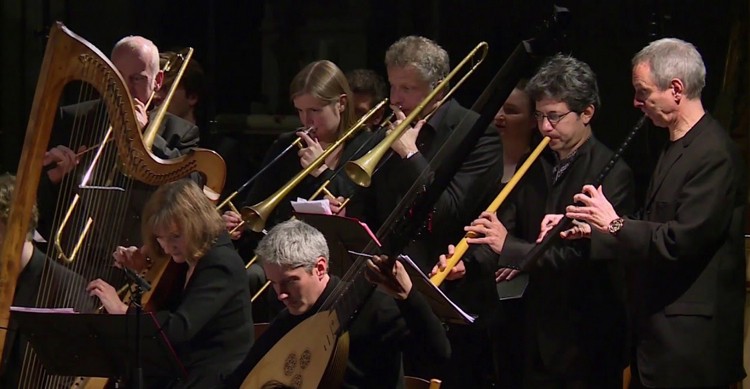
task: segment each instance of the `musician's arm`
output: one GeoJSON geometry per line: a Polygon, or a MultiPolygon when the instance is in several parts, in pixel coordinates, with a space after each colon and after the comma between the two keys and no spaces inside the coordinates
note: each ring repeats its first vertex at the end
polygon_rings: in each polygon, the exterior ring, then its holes
{"type": "MultiPolygon", "coordinates": [[[[720,153],[706,153],[695,160],[692,171],[686,172],[678,193],[673,202],[660,204],[658,210],[666,221],[660,222],[626,219],[621,230],[614,236],[608,233],[596,232],[592,235],[592,252],[598,256],[613,256],[628,261],[660,261],[672,263],[679,260],[707,260],[706,249],[717,246],[733,221],[740,220],[742,216],[734,214],[742,206],[734,203],[737,198],[737,183],[739,182],[737,168],[729,157],[720,153]]],[[[627,214],[620,211],[616,209],[619,216],[627,214]]]]}

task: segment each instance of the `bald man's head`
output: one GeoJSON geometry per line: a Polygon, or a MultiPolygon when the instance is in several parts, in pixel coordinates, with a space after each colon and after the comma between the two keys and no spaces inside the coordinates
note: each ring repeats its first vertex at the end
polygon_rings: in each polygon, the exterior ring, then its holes
{"type": "Polygon", "coordinates": [[[159,69],[159,54],[158,49],[152,41],[140,36],[129,36],[122,39],[116,43],[112,51],[111,60],[123,77],[132,96],[145,104],[151,96],[153,92],[161,87],[163,80],[163,74],[159,69]]]}

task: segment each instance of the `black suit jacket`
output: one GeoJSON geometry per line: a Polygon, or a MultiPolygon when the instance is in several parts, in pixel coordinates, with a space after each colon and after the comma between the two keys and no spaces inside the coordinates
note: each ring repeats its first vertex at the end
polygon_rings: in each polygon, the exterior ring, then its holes
{"type": "MultiPolygon", "coordinates": [[[[444,175],[446,169],[460,164],[460,168],[436,202],[425,231],[412,242],[406,251],[425,272],[429,272],[439,256],[447,250],[447,245],[456,242],[463,234],[463,227],[478,215],[477,191],[486,189],[486,178],[495,174],[493,169],[501,164],[502,149],[497,130],[490,125],[465,160],[458,160],[456,155],[449,155],[437,166],[433,168],[424,184],[429,184],[436,175],[444,175]]],[[[450,100],[436,114],[427,125],[423,127],[417,139],[417,146],[420,152],[407,159],[403,159],[397,154],[393,153],[374,174],[371,187],[364,196],[356,198],[357,204],[350,208],[353,212],[346,213],[365,220],[372,230],[376,231],[388,217],[409,189],[414,184],[452,132],[457,130],[460,124],[470,127],[479,118],[478,114],[463,107],[456,100],[450,100]]]]}
{"type": "Polygon", "coordinates": [[[626,221],[617,236],[597,232],[592,236],[594,255],[617,256],[630,265],[629,290],[637,363],[641,380],[645,385],[663,387],[712,386],[726,385],[738,381],[745,375],[742,364],[743,324],[745,293],[745,263],[743,243],[744,219],[747,196],[747,177],[742,159],[735,145],[718,122],[706,113],[684,137],[671,144],[661,157],[647,192],[645,205],[639,214],[626,221]]]}
{"type": "MultiPolygon", "coordinates": [[[[626,327],[622,273],[614,262],[591,261],[589,241],[560,241],[551,247],[529,273],[529,284],[523,297],[526,314],[525,339],[527,352],[539,355],[547,370],[569,376],[588,375],[596,371],[620,372],[625,363],[626,327]]],[[[493,283],[494,272],[500,265],[515,264],[530,251],[539,233],[541,222],[545,214],[562,214],[583,185],[593,183],[612,156],[612,152],[592,136],[578,151],[575,159],[555,185],[552,179],[552,169],[556,161],[552,152],[544,153],[531,167],[499,211],[499,218],[510,232],[500,256],[485,245],[475,247],[466,255],[467,272],[483,274],[481,282],[493,283]]],[[[633,174],[624,162],[618,160],[604,182],[603,188],[617,210],[630,213],[634,208],[633,174]]]]}
{"type": "Polygon", "coordinates": [[[248,284],[243,262],[233,247],[228,234],[224,232],[217,239],[214,245],[203,257],[198,260],[192,276],[179,297],[168,304],[167,309],[156,313],[156,318],[188,372],[188,379],[175,387],[184,388],[214,388],[219,386],[224,378],[242,361],[254,342],[254,333],[248,284]]]}

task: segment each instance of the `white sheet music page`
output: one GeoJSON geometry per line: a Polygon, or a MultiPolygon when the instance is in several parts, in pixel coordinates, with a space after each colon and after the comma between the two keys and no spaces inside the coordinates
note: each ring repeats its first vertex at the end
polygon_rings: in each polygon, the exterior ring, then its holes
{"type": "Polygon", "coordinates": [[[296,201],[291,201],[291,204],[295,212],[300,213],[317,214],[332,215],[329,201],[325,199],[308,201],[308,200],[298,197],[296,201]]]}
{"type": "Polygon", "coordinates": [[[39,308],[31,307],[11,306],[10,309],[12,311],[24,312],[43,313],[72,313],[70,314],[78,313],[72,308],[39,308]]]}
{"type": "Polygon", "coordinates": [[[411,259],[408,255],[399,255],[398,259],[403,263],[408,274],[409,274],[413,284],[424,296],[428,301],[435,314],[440,318],[446,321],[463,324],[470,324],[475,321],[475,317],[465,312],[453,302],[437,287],[428,278],[411,259]]]}

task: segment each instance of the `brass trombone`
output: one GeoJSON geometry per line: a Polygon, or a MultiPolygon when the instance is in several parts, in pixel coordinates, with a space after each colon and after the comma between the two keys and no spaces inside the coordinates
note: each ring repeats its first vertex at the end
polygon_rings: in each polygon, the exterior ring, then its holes
{"type": "MultiPolygon", "coordinates": [[[[292,143],[283,150],[236,190],[232,193],[216,207],[217,211],[221,212],[221,210],[227,207],[233,212],[239,214],[241,213],[232,202],[232,201],[238,194],[242,192],[261,175],[271,167],[291,150],[296,147],[298,148],[302,148],[302,137],[298,137],[292,143]]],[[[308,134],[315,128],[313,127],[309,127],[305,129],[299,127],[298,130],[308,134]]],[[[229,232],[232,233],[244,225],[245,221],[243,220],[229,232]]]]}
{"type": "MultiPolygon", "coordinates": [[[[376,146],[361,158],[355,161],[350,161],[346,163],[345,170],[350,179],[358,185],[365,187],[369,187],[374,172],[379,163],[394,142],[400,138],[402,134],[406,131],[433,99],[448,86],[451,79],[468,63],[472,60],[472,66],[467,72],[446,94],[435,106],[438,106],[444,103],[453,93],[474,71],[483,61],[487,54],[489,45],[485,42],[480,42],[431,92],[427,97],[423,99],[417,107],[394,129],[376,146]],[[480,57],[476,59],[478,52],[480,57]]],[[[426,119],[430,117],[436,110],[436,108],[426,116],[426,119]]]]}
{"type": "Polygon", "coordinates": [[[325,159],[347,140],[353,136],[366,122],[370,117],[387,103],[389,99],[385,98],[363,116],[350,128],[332,144],[327,147],[309,166],[298,173],[288,182],[265,200],[252,206],[246,206],[242,208],[241,215],[244,222],[249,225],[252,230],[256,232],[262,231],[269,216],[282,200],[309,174],[320,167],[325,161],[325,159]]]}

